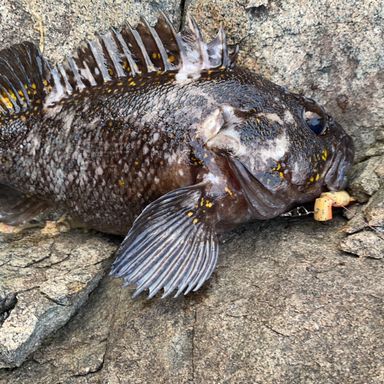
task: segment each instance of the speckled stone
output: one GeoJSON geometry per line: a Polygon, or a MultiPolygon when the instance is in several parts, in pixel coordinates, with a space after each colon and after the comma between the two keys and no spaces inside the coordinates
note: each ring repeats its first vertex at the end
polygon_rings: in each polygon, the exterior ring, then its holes
{"type": "MultiPolygon", "coordinates": [[[[106,277],[82,305],[107,268],[105,264],[114,246],[98,235],[71,233],[55,238],[54,242],[61,250],[44,259],[51,240],[42,241],[45,251],[36,252],[28,238],[17,243],[30,256],[7,260],[15,243],[2,244],[4,261],[0,262],[0,276],[4,276],[4,265],[16,263],[12,270],[13,279],[2,277],[0,292],[0,323],[3,327],[12,320],[16,329],[23,330],[23,323],[31,325],[37,312],[44,319],[43,328],[53,330],[63,325],[79,306],[83,305],[69,323],[53,333],[38,334],[38,344],[20,344],[19,357],[13,356],[13,365],[21,363],[39,344],[43,343],[20,368],[0,371],[0,383],[75,383],[231,383],[333,383],[380,384],[384,382],[384,341],[383,303],[384,269],[382,258],[356,257],[340,251],[340,243],[348,239],[342,229],[346,222],[341,217],[328,224],[315,223],[311,218],[280,219],[248,226],[226,236],[217,269],[209,284],[201,291],[185,298],[161,300],[131,299],[132,290],[123,289],[119,281],[106,277]],[[63,255],[74,247],[84,250],[92,243],[93,257],[85,254],[63,273],[63,255]],[[83,270],[80,294],[73,295],[73,285],[68,289],[67,275],[76,275],[83,270]],[[10,288],[10,282],[33,288],[37,272],[46,279],[40,287],[14,294],[20,289],[10,288]]],[[[2,46],[27,39],[40,43],[40,33],[33,28],[43,25],[45,54],[53,61],[58,61],[84,38],[94,33],[135,20],[142,11],[153,21],[154,9],[159,6],[168,11],[177,22],[188,13],[195,16],[206,34],[213,35],[222,20],[232,41],[240,41],[240,62],[280,84],[302,91],[324,104],[355,138],[358,162],[384,153],[384,144],[383,28],[384,8],[381,0],[362,1],[354,0],[300,1],[249,0],[242,1],[216,0],[159,1],[149,2],[100,0],[91,1],[5,1],[0,2],[0,42],[2,46]]],[[[370,200],[380,188],[379,183],[365,198],[370,200]]],[[[8,351],[14,341],[4,334],[1,340],[7,340],[8,351]]],[[[360,210],[362,221],[366,221],[364,205],[360,210]]],[[[361,245],[367,249],[367,236],[361,245]]],[[[369,171],[367,180],[376,177],[369,171]]],[[[0,351],[5,351],[1,341],[0,351]]]]}
{"type": "Polygon", "coordinates": [[[351,177],[351,181],[349,186],[349,190],[352,195],[360,202],[367,202],[372,195],[379,190],[381,184],[384,180],[384,156],[376,156],[364,161],[359,163],[354,166],[351,177]]]}
{"type": "Polygon", "coordinates": [[[1,236],[0,248],[0,368],[19,366],[32,352],[36,350],[45,338],[64,325],[84,303],[92,290],[96,287],[108,268],[112,254],[116,248],[115,244],[103,238],[81,232],[73,231],[58,237],[42,236],[38,230],[29,234],[22,233],[12,236],[1,236]]]}
{"type": "Polygon", "coordinates": [[[366,230],[353,234],[342,240],[341,244],[341,248],[343,251],[363,257],[369,257],[377,259],[384,259],[384,232],[379,232],[370,231],[366,230]]]}

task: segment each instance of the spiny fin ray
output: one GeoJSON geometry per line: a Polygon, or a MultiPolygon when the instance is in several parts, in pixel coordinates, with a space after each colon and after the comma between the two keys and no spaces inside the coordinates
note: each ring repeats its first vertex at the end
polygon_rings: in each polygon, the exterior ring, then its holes
{"type": "Polygon", "coordinates": [[[81,91],[85,88],[102,85],[111,81],[126,77],[133,77],[154,72],[178,71],[180,75],[179,79],[197,78],[201,71],[218,68],[230,68],[234,66],[237,52],[237,48],[232,48],[227,45],[224,31],[221,27],[217,36],[210,44],[204,41],[201,30],[193,18],[189,18],[186,28],[177,34],[166,15],[161,13],[154,28],[143,17],[136,27],[126,26],[119,32],[113,29],[91,41],[84,42],[71,57],[67,58],[63,65],[50,76],[50,85],[54,88],[46,101],[47,106],[69,96],[74,92],[81,91]]]}
{"type": "Polygon", "coordinates": [[[46,94],[45,83],[45,74],[51,70],[47,61],[43,58],[38,49],[33,43],[28,42],[24,42],[0,51],[0,114],[7,116],[22,113],[32,108],[38,104],[41,104],[46,94]]]}
{"type": "Polygon", "coordinates": [[[135,297],[145,290],[149,290],[149,299],[163,289],[163,298],[174,293],[176,297],[181,293],[199,289],[212,273],[217,260],[218,248],[213,217],[198,215],[196,205],[204,200],[206,184],[198,184],[170,192],[147,206],[134,223],[118,252],[117,258],[112,267],[112,275],[124,278],[125,285],[136,285],[135,297]],[[195,210],[195,217],[190,213],[195,210]]]}

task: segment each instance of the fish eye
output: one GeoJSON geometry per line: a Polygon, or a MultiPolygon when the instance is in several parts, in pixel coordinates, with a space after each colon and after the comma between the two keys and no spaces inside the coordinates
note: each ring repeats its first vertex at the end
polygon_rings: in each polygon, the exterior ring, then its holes
{"type": "Polygon", "coordinates": [[[317,135],[324,135],[327,129],[327,125],[325,115],[320,106],[319,106],[313,101],[308,99],[303,111],[303,118],[307,126],[317,135]]]}
{"type": "Polygon", "coordinates": [[[324,133],[325,129],[325,119],[319,115],[315,112],[309,111],[305,111],[304,114],[304,118],[307,125],[316,135],[320,135],[324,133]]]}

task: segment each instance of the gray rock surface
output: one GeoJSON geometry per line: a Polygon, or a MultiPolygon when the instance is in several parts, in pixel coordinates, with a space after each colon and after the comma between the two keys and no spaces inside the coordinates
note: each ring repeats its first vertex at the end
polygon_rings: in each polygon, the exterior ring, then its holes
{"type": "Polygon", "coordinates": [[[350,235],[341,241],[340,246],[343,251],[360,256],[380,259],[384,259],[384,175],[381,170],[384,166],[383,157],[374,157],[355,166],[354,177],[351,181],[351,191],[355,197],[364,201],[369,200],[366,205],[355,207],[358,208],[350,212],[351,216],[347,225],[343,229],[344,232],[350,235]],[[371,196],[368,200],[369,195],[371,196]]]}
{"type": "Polygon", "coordinates": [[[46,337],[64,325],[83,304],[104,275],[109,264],[108,260],[116,249],[116,245],[106,239],[81,232],[74,231],[57,237],[41,236],[39,232],[27,233],[1,237],[0,252],[0,368],[18,366],[37,348],[46,337]]]}
{"type": "Polygon", "coordinates": [[[384,178],[384,156],[378,156],[376,157],[372,157],[365,161],[358,163],[354,168],[351,176],[352,178],[349,187],[351,193],[358,201],[363,203],[368,201],[369,198],[378,191],[382,182],[384,178]]]}
{"type": "Polygon", "coordinates": [[[18,365],[32,353],[20,368],[0,370],[0,383],[240,383],[384,383],[384,330],[383,297],[384,269],[382,255],[383,234],[384,72],[384,6],[381,0],[361,1],[228,0],[201,0],[140,2],[119,0],[51,1],[6,0],[0,3],[0,46],[28,39],[42,44],[49,59],[58,61],[84,38],[129,21],[134,23],[142,12],[152,20],[156,7],[166,9],[177,23],[188,13],[194,14],[206,34],[212,36],[222,20],[232,40],[241,42],[240,62],[274,81],[305,93],[323,103],[354,137],[358,154],[351,187],[361,203],[348,211],[349,224],[341,216],[326,224],[316,223],[311,218],[281,219],[250,225],[226,236],[218,267],[212,279],[201,292],[175,300],[131,300],[131,290],[121,288],[121,283],[106,276],[91,294],[107,269],[115,245],[103,236],[75,231],[54,238],[42,237],[36,232],[3,241],[0,248],[0,359],[2,366],[18,365]],[[63,326],[77,310],[77,314],[63,326]]]}
{"type": "Polygon", "coordinates": [[[20,368],[0,373],[0,382],[29,383],[189,383],[382,383],[384,379],[384,320],[383,316],[384,266],[381,260],[348,256],[337,250],[339,241],[345,236],[338,230],[345,221],[340,218],[328,224],[315,223],[311,218],[298,219],[281,219],[253,225],[230,234],[222,247],[219,265],[210,283],[199,293],[173,300],[131,299],[132,290],[121,288],[119,282],[106,278],[71,322],[59,331],[20,368]]]}
{"type": "Polygon", "coordinates": [[[376,233],[371,231],[359,231],[359,232],[352,234],[341,241],[341,249],[346,252],[354,254],[358,256],[369,257],[379,259],[384,259],[384,232],[380,232],[376,233]]]}

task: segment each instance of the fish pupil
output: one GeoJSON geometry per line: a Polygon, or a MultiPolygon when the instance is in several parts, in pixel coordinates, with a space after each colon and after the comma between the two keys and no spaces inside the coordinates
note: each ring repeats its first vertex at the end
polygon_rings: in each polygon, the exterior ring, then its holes
{"type": "Polygon", "coordinates": [[[324,118],[320,116],[316,113],[311,111],[306,111],[305,114],[305,120],[308,127],[317,135],[319,135],[323,133],[325,127],[325,123],[324,118]]]}

